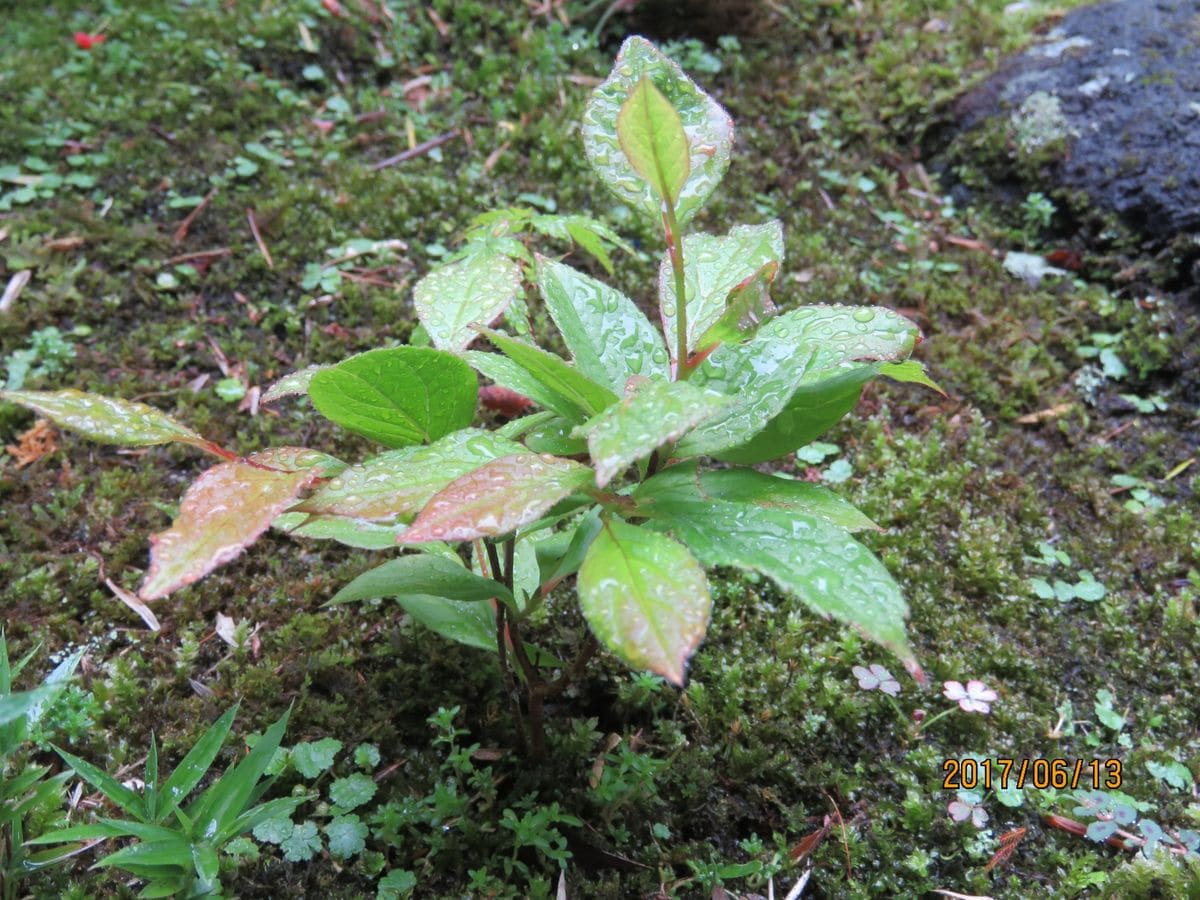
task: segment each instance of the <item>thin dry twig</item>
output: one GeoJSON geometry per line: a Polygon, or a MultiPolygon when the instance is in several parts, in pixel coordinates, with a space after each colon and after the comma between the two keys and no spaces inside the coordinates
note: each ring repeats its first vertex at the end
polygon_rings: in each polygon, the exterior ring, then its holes
{"type": "Polygon", "coordinates": [[[461,130],[456,129],[421,143],[410,149],[380,161],[370,166],[370,170],[375,171],[404,162],[408,160],[422,155],[456,138],[461,136],[461,130]]]}
{"type": "Polygon", "coordinates": [[[274,270],[273,261],[270,252],[261,235],[253,210],[247,208],[247,218],[251,231],[259,250],[265,261],[269,269],[274,270]]]}
{"type": "Polygon", "coordinates": [[[206,259],[228,256],[232,254],[232,249],[228,247],[223,247],[210,250],[187,253],[168,258],[164,263],[171,265],[195,260],[206,259]]]}
{"type": "Polygon", "coordinates": [[[173,234],[173,242],[178,245],[182,243],[186,238],[190,227],[195,220],[208,205],[217,193],[217,188],[213,188],[201,201],[198,205],[191,210],[188,215],[184,218],[176,229],[173,234]]]}

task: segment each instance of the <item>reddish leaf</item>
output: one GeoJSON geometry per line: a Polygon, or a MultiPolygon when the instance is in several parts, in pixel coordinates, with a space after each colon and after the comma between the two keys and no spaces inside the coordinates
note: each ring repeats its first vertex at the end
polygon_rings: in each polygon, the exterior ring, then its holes
{"type": "Polygon", "coordinates": [[[815,851],[822,842],[828,835],[830,828],[828,824],[820,829],[802,838],[798,844],[789,851],[789,858],[793,864],[798,863],[815,851]]]}
{"type": "Polygon", "coordinates": [[[274,448],[208,469],[188,488],[172,528],[152,537],[151,566],[138,595],[144,600],[158,599],[201,578],[216,567],[235,558],[267,529],[273,519],[294,502],[299,492],[340,464],[326,455],[304,448],[274,448]]]}
{"type": "Polygon", "coordinates": [[[491,385],[479,388],[479,395],[480,403],[487,409],[498,412],[509,418],[513,418],[523,414],[531,409],[534,405],[532,400],[522,394],[500,385],[491,385]]]}
{"type": "Polygon", "coordinates": [[[506,534],[539,518],[559,500],[591,483],[594,473],[586,466],[550,455],[522,453],[496,459],[458,478],[432,497],[398,541],[403,544],[436,541],[460,541],[506,534]]]}

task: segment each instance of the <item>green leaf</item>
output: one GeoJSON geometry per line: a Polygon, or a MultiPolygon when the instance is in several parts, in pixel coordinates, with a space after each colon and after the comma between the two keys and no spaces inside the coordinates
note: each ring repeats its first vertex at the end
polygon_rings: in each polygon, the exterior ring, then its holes
{"type": "Polygon", "coordinates": [[[418,883],[416,876],[412,871],[401,869],[391,869],[379,882],[376,900],[399,900],[414,890],[418,883]]]}
{"type": "Polygon", "coordinates": [[[330,854],[336,858],[347,859],[365,850],[369,828],[355,815],[335,817],[325,827],[330,854]]]}
{"type": "Polygon", "coordinates": [[[145,404],[106,397],[71,389],[54,392],[20,391],[0,391],[0,399],[25,406],[50,419],[56,424],[99,442],[127,446],[147,446],[175,442],[188,444],[215,453],[215,445],[164,413],[145,404]]]}
{"type": "Polygon", "coordinates": [[[285,838],[280,844],[285,860],[291,862],[302,862],[310,860],[321,850],[321,842],[316,824],[310,821],[293,825],[292,834],[285,838]]]}
{"type": "Polygon", "coordinates": [[[596,636],[633,668],[650,670],[677,685],[683,685],[686,662],[706,634],[712,602],[703,569],[682,545],[653,531],[617,520],[604,522],[589,549],[578,575],[578,588],[582,612],[596,636]]]}
{"type": "Polygon", "coordinates": [[[374,744],[360,744],[355,748],[354,755],[354,760],[356,765],[368,771],[376,768],[382,759],[378,746],[374,744]]]}
{"type": "Polygon", "coordinates": [[[169,529],[151,537],[151,565],[138,595],[144,600],[158,599],[192,583],[219,566],[234,559],[269,527],[273,519],[295,501],[298,494],[318,479],[343,465],[318,451],[286,447],[266,450],[236,461],[219,464],[203,472],[186,491],[179,514],[169,529]]]}
{"type": "Polygon", "coordinates": [[[377,791],[377,786],[372,778],[362,773],[354,773],[348,776],[334,780],[329,786],[329,799],[335,804],[345,810],[351,810],[370,801],[377,791]]]}
{"type": "Polygon", "coordinates": [[[419,512],[432,496],[456,478],[494,459],[523,451],[521,445],[488,432],[475,429],[464,429],[441,438],[428,446],[408,447],[380,454],[360,464],[348,467],[315,490],[308,498],[292,507],[294,511],[381,520],[397,518],[406,521],[419,512]]]}
{"type": "Polygon", "coordinates": [[[879,367],[879,374],[899,382],[922,384],[946,396],[946,392],[929,376],[923,364],[918,361],[909,359],[902,362],[884,363],[879,367]]]}
{"type": "Polygon", "coordinates": [[[6,725],[19,719],[23,719],[43,700],[50,696],[54,691],[48,686],[42,686],[29,691],[19,692],[0,697],[0,726],[6,725]]]}
{"type": "Polygon", "coordinates": [[[713,455],[732,462],[759,462],[788,453],[815,437],[854,404],[863,383],[877,371],[877,362],[902,358],[910,352],[916,340],[916,327],[899,315],[883,308],[820,306],[801,307],[768,321],[746,344],[719,346],[695,371],[689,383],[713,389],[733,399],[729,411],[708,422],[682,440],[677,449],[678,456],[713,455]]]}
{"type": "Polygon", "coordinates": [[[688,139],[678,113],[649,77],[642,75],[617,113],[617,132],[620,145],[631,166],[668,205],[674,207],[689,174],[690,167],[688,139]]]}
{"type": "Polygon", "coordinates": [[[130,837],[136,834],[131,826],[136,827],[139,823],[127,820],[100,819],[94,823],[69,827],[52,831],[27,840],[26,843],[33,845],[71,841],[87,841],[103,838],[130,837]]]}
{"type": "Polygon", "coordinates": [[[622,392],[628,377],[637,375],[670,378],[669,360],[661,335],[630,299],[614,289],[566,265],[538,257],[538,286],[549,312],[572,354],[576,367],[591,380],[616,392],[622,392]]]}
{"type": "Polygon", "coordinates": [[[416,622],[441,636],[467,646],[495,652],[497,646],[495,608],[493,602],[459,601],[428,595],[409,595],[397,599],[398,604],[416,622]]]}
{"type": "Polygon", "coordinates": [[[231,728],[238,709],[236,704],[225,713],[205,732],[171,774],[162,786],[160,795],[165,802],[154,818],[156,822],[164,820],[176,806],[180,805],[202,779],[211,767],[231,728]]]}
{"type": "Polygon", "coordinates": [[[564,418],[557,416],[547,421],[541,422],[528,429],[522,439],[528,449],[537,453],[561,456],[576,456],[588,453],[585,439],[572,436],[576,426],[564,418]]]}
{"type": "Polygon", "coordinates": [[[592,469],[575,462],[551,456],[526,453],[512,455],[495,460],[457,479],[432,498],[400,539],[401,545],[434,541],[458,541],[500,536],[536,520],[561,499],[589,485],[593,476],[592,469]]]}
{"type": "Polygon", "coordinates": [[[607,79],[593,92],[585,108],[582,129],[585,153],[601,180],[621,199],[657,223],[660,219],[661,201],[653,187],[637,173],[623,149],[618,129],[618,118],[631,93],[643,77],[648,77],[674,110],[688,138],[689,163],[686,181],[678,191],[676,213],[681,225],[691,219],[720,181],[728,167],[733,137],[733,123],[724,109],[694,84],[676,64],[641,37],[631,37],[625,41],[607,79]]]}
{"type": "Polygon", "coordinates": [[[279,816],[265,819],[253,827],[252,832],[256,839],[265,843],[280,844],[291,835],[294,829],[294,824],[289,817],[279,816]]]}
{"type": "Polygon", "coordinates": [[[332,767],[338,754],[343,746],[342,742],[333,738],[326,737],[314,742],[301,742],[295,745],[291,751],[292,764],[300,774],[310,779],[315,778],[332,767]]]}
{"type": "Polygon", "coordinates": [[[761,324],[776,313],[776,308],[770,297],[769,289],[779,270],[779,263],[773,261],[766,264],[734,288],[727,298],[725,310],[717,321],[704,332],[696,341],[697,350],[701,351],[722,343],[737,343],[750,339],[761,324]]]}
{"type": "Polygon", "coordinates": [[[602,488],[614,477],[635,461],[646,457],[661,445],[678,439],[700,423],[712,417],[726,405],[728,399],[717,393],[700,389],[686,382],[649,381],[644,379],[633,386],[633,393],[577,429],[575,433],[585,435],[596,472],[596,484],[602,488]]]}
{"type": "Polygon", "coordinates": [[[213,835],[216,843],[234,836],[239,818],[254,797],[260,780],[281,742],[290,714],[290,709],[271,725],[246,756],[225,772],[216,782],[209,786],[188,809],[188,814],[194,823],[194,834],[213,835]]]}
{"type": "Polygon", "coordinates": [[[253,830],[261,823],[269,819],[286,818],[292,814],[298,806],[315,798],[311,795],[302,794],[297,796],[285,797],[265,802],[252,807],[238,816],[233,825],[225,830],[226,836],[242,835],[253,830]]]}
{"type": "Polygon", "coordinates": [[[141,822],[146,820],[146,810],[140,795],[97,767],[55,746],[54,748],[59,755],[75,772],[82,779],[100,792],[124,812],[141,822]]]}
{"type": "Polygon", "coordinates": [[[500,317],[521,289],[521,270],[511,259],[499,254],[473,254],[463,260],[436,268],[419,281],[414,290],[414,305],[419,320],[437,349],[454,352],[463,350],[478,336],[474,326],[488,326],[500,317]]]}
{"type": "Polygon", "coordinates": [[[865,383],[877,373],[877,364],[863,364],[825,374],[823,379],[818,375],[814,381],[803,384],[794,391],[787,405],[767,426],[744,445],[715,453],[716,458],[731,462],[755,463],[778,458],[819,438],[856,406],[865,383]]]}
{"type": "Polygon", "coordinates": [[[500,582],[479,576],[453,561],[444,557],[422,553],[404,556],[391,560],[360,575],[343,588],[329,601],[329,605],[361,600],[388,597],[403,598],[413,595],[432,595],[459,601],[474,602],[498,597],[507,600],[512,600],[512,593],[500,582]]]}
{"type": "Polygon", "coordinates": [[[149,866],[161,867],[166,866],[184,868],[190,872],[192,868],[192,844],[183,837],[176,837],[171,840],[151,841],[141,842],[114,852],[97,861],[95,868],[113,866],[133,871],[132,866],[142,867],[149,866]]]}
{"type": "Polygon", "coordinates": [[[640,503],[677,503],[688,504],[709,499],[801,514],[850,531],[878,529],[877,525],[846,500],[824,487],[804,481],[766,474],[740,467],[699,472],[695,461],[673,466],[653,476],[638,487],[633,496],[640,503]]]}
{"type": "Polygon", "coordinates": [[[392,549],[396,544],[399,536],[408,527],[403,524],[386,524],[352,517],[311,515],[301,512],[287,512],[275,517],[270,526],[293,537],[321,540],[333,540],[348,546],[362,549],[377,550],[392,549]]]}
{"type": "Polygon", "coordinates": [[[1114,731],[1121,731],[1126,723],[1124,716],[1117,712],[1113,705],[1116,697],[1107,689],[1100,689],[1096,695],[1097,699],[1093,707],[1098,720],[1108,728],[1114,731]]]}
{"type": "Polygon", "coordinates": [[[288,396],[307,394],[312,379],[317,372],[333,367],[326,365],[312,365],[283,377],[275,382],[260,397],[260,403],[271,403],[288,396]]]}
{"type": "Polygon", "coordinates": [[[1194,778],[1190,769],[1178,761],[1170,760],[1165,763],[1150,760],[1145,763],[1146,768],[1150,775],[1164,782],[1170,787],[1180,792],[1186,792],[1190,791],[1194,778]]]}
{"type": "Polygon", "coordinates": [[[557,413],[574,423],[582,421],[585,417],[571,400],[547,387],[524,368],[502,354],[477,351],[466,351],[462,356],[476,371],[500,385],[523,395],[549,411],[557,413]]]}
{"type": "Polygon", "coordinates": [[[569,406],[564,408],[542,404],[577,422],[596,414],[617,401],[617,396],[606,388],[596,383],[555,355],[538,348],[490,330],[483,330],[490,341],[506,356],[523,369],[546,389],[567,401],[569,406]]]}
{"type": "MultiPolygon", "coordinates": [[[[698,339],[720,321],[726,309],[730,294],[772,262],[781,265],[784,258],[783,228],[778,220],[758,225],[738,225],[725,235],[691,234],[683,237],[683,251],[685,262],[685,290],[687,298],[687,338],[689,353],[705,347],[698,339]]],[[[664,334],[676,334],[677,301],[673,266],[668,253],[660,265],[658,285],[664,334]]],[[[673,359],[677,349],[672,345],[670,349],[673,359]]]]}
{"type": "Polygon", "coordinates": [[[218,882],[220,865],[217,850],[207,843],[192,842],[192,862],[199,881],[198,888],[215,888],[218,882]]]}
{"type": "Polygon", "coordinates": [[[320,413],[348,430],[390,447],[399,447],[430,442],[467,426],[474,415],[477,396],[477,380],[467,365],[452,354],[427,348],[399,347],[360,354],[315,374],[309,386],[309,395],[320,413]]]}
{"type": "Polygon", "coordinates": [[[698,492],[689,498],[680,493],[643,498],[638,511],[650,515],[647,526],[672,533],[684,542],[705,566],[728,565],[763,573],[815,611],[853,625],[867,637],[892,651],[908,664],[916,665],[904,631],[907,608],[899,589],[885,568],[870,552],[841,529],[812,514],[702,497],[698,492]]]}
{"type": "Polygon", "coordinates": [[[156,900],[156,898],[163,898],[172,897],[187,889],[190,876],[182,875],[176,878],[171,878],[150,880],[136,896],[142,900],[156,900]]]}
{"type": "Polygon", "coordinates": [[[584,250],[597,259],[610,276],[614,274],[614,267],[606,245],[606,241],[628,250],[628,246],[609,228],[596,220],[586,216],[564,217],[565,228],[570,238],[584,250]]]}

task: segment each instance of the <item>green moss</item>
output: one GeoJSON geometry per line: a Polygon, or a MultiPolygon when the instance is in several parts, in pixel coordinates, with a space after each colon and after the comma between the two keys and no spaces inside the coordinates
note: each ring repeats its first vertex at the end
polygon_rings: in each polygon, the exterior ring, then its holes
{"type": "MultiPolygon", "coordinates": [[[[738,151],[723,193],[697,222],[705,231],[781,216],[789,249],[778,302],[881,302],[917,317],[927,338],[919,352],[950,398],[895,384],[870,387],[856,415],[829,434],[855,469],[841,488],[885,529],[865,535],[909,595],[914,647],[933,687],[902,679],[900,710],[856,685],[851,666],[891,660],[779,595],[767,581],[723,571],[714,581],[719,609],[683,694],[604,661],[552,709],[550,763],[531,769],[513,750],[508,704],[487,655],[431,639],[388,604],[329,610],[321,605],[373,557],[274,536],[156,609],[165,629],[154,636],[103,585],[101,574],[131,587],[146,566],[146,536],[165,527],[186,483],[210,463],[178,449],[123,455],[66,437],[60,451],[20,471],[0,456],[0,568],[9,637],[18,653],[40,639],[51,650],[90,644],[88,688],[102,704],[96,728],[72,749],[113,768],[138,761],[153,729],[175,759],[229,704],[240,700],[239,735],[262,728],[295,701],[290,742],[327,736],[379,744],[386,766],[374,812],[432,795],[468,796],[469,817],[371,840],[389,868],[411,868],[428,896],[462,893],[466,869],[486,869],[501,892],[521,897],[555,880],[558,867],[535,861],[531,879],[505,875],[514,850],[500,813],[558,802],[592,826],[571,834],[570,895],[619,898],[667,888],[684,897],[722,879],[735,891],[766,893],[766,870],[831,816],[834,828],[810,856],[824,892],[846,897],[917,896],[939,887],[1004,897],[1027,897],[1031,883],[1072,896],[1100,881],[1117,897],[1188,886],[1188,870],[1128,864],[1085,840],[1038,825],[1043,797],[1031,791],[1017,810],[985,799],[992,821],[984,833],[949,820],[940,761],[958,755],[1095,757],[1163,753],[1195,762],[1196,586],[1186,580],[1200,540],[1190,471],[1164,478],[1195,453],[1187,369],[1195,322],[1166,295],[1189,248],[1138,265],[1138,289],[1064,282],[1028,289],[986,254],[944,240],[973,235],[1000,246],[1020,228],[1021,189],[968,209],[910,193],[917,172],[898,162],[931,123],[929,98],[946,99],[1029,33],[998,1],[936,10],[946,30],[927,29],[929,4],[794,4],[707,82],[730,107],[739,127],[738,151]],[[1101,602],[1040,600],[1030,586],[1039,544],[1049,539],[1108,588],[1101,602]],[[1131,374],[1084,402],[1071,381],[1095,332],[1119,335],[1115,350],[1131,374]],[[919,733],[911,713],[945,709],[939,681],[976,677],[1001,692],[992,715],[952,714],[919,733]],[[467,788],[425,722],[434,709],[455,707],[482,776],[467,788]],[[1110,479],[1121,472],[1152,480],[1167,507],[1141,516],[1126,510],[1110,479]],[[254,623],[257,646],[234,651],[212,633],[218,612],[254,623]],[[1131,748],[1094,720],[1095,693],[1114,692],[1131,748]],[[1164,392],[1168,412],[1136,417],[1115,401],[1119,393],[1164,392]],[[1002,832],[1030,827],[1011,862],[983,872],[1002,832]],[[584,842],[642,866],[585,867],[584,842]],[[1047,737],[1068,698],[1081,725],[1070,735],[1047,737]],[[1064,404],[1072,408],[1033,426],[1016,418],[1064,404]],[[721,876],[721,867],[756,860],[759,875],[721,876]],[[601,790],[588,782],[602,761],[601,790]]],[[[213,3],[110,9],[109,41],[89,53],[69,48],[69,31],[96,26],[87,9],[53,20],[31,6],[10,16],[11,47],[0,64],[0,157],[38,156],[67,172],[63,139],[86,142],[96,186],[61,192],[5,213],[4,272],[31,265],[35,277],[0,324],[0,359],[24,345],[35,328],[89,326],[69,373],[30,387],[77,386],[145,399],[242,452],[273,444],[311,444],[354,460],[364,451],[292,400],[254,418],[216,397],[217,350],[253,384],[411,334],[410,287],[478,211],[530,192],[606,218],[641,244],[612,281],[649,309],[658,262],[658,238],[600,191],[580,154],[575,127],[586,90],[577,77],[603,73],[609,58],[578,33],[492,4],[435,2],[447,39],[422,7],[397,4],[395,28],[288,4],[213,3]],[[352,237],[403,239],[408,250],[373,283],[348,284],[329,300],[300,287],[305,266],[352,237]],[[378,171],[371,164],[407,148],[409,122],[418,141],[466,127],[471,139],[378,171]],[[155,281],[174,256],[221,249],[171,291],[155,281]],[[172,236],[196,199],[218,189],[178,245],[172,236]],[[273,259],[269,268],[248,230],[251,208],[273,259]],[[403,85],[431,65],[428,96],[403,85]],[[76,248],[46,249],[47,238],[81,236],[76,248]],[[254,143],[292,163],[254,155],[254,143]],[[319,50],[303,49],[301,23],[319,50]]],[[[365,866],[285,865],[266,852],[237,872],[239,887],[282,895],[357,896],[374,890],[365,866]]],[[[1049,160],[1012,155],[1005,123],[963,145],[957,174],[971,188],[1035,177],[1049,160]]],[[[1117,274],[1136,244],[1077,197],[1057,192],[1053,202],[1097,240],[1088,278],[1117,274]]],[[[1186,795],[1166,793],[1132,762],[1128,788],[1168,827],[1188,825],[1186,795]]],[[[121,895],[123,888],[80,863],[39,885],[55,895],[121,895]]],[[[533,637],[567,656],[580,631],[564,596],[533,637]]],[[[0,445],[14,442],[31,417],[0,409],[0,445]]],[[[776,892],[797,876],[786,866],[775,875],[776,892]]]]}

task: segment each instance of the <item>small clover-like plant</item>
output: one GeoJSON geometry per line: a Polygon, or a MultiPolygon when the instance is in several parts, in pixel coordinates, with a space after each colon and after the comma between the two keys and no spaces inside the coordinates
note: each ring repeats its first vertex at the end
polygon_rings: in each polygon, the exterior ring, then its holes
{"type": "Polygon", "coordinates": [[[305,394],[321,415],[387,449],[352,465],[308,448],[280,447],[239,457],[150,407],[71,392],[0,394],[95,439],[135,446],[181,441],[222,457],[189,488],[173,526],[152,539],[151,565],[138,594],[145,602],[165,597],[235,557],[272,525],[294,535],[401,553],[346,585],[331,602],[394,597],[413,620],[450,639],[496,653],[517,720],[537,755],[543,751],[543,710],[602,644],[631,666],[683,685],[688,661],[704,638],[712,610],[706,568],[726,565],[759,572],[818,614],[839,618],[897,655],[916,677],[923,678],[906,638],[906,603],[888,571],[851,533],[876,526],[849,503],[818,485],[762,473],[751,466],[788,455],[819,437],[854,407],[866,382],[876,375],[931,385],[921,366],[908,358],[919,336],[913,323],[888,309],[818,304],[780,311],[771,297],[785,254],[779,221],[736,226],[723,235],[685,231],[729,166],[734,127],[726,111],[644,38],[627,39],[611,73],[586,103],[582,129],[585,154],[602,181],[627,205],[662,226],[665,247],[656,288],[661,331],[623,293],[554,258],[530,257],[517,232],[571,238],[607,267],[620,240],[585,217],[552,220],[513,210],[475,224],[466,247],[415,285],[414,306],[429,345],[379,349],[288,376],[263,395],[264,403],[305,394]],[[569,665],[525,642],[526,628],[556,588],[572,578],[590,633],[569,665]],[[478,373],[538,408],[492,431],[475,426],[478,373]],[[569,361],[530,342],[523,312],[529,280],[572,356],[569,361]]]}

